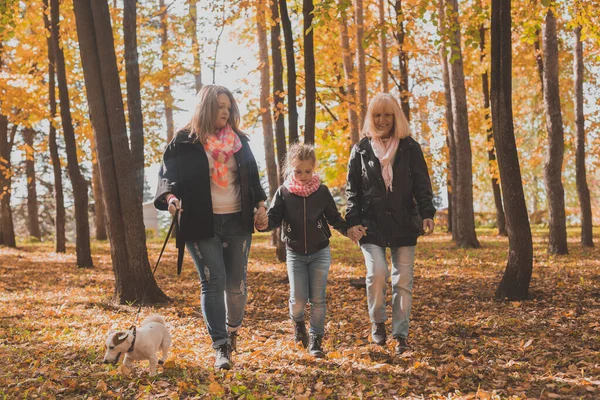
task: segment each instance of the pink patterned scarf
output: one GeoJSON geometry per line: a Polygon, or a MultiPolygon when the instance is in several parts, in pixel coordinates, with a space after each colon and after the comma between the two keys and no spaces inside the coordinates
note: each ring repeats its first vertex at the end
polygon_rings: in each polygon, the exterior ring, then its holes
{"type": "Polygon", "coordinates": [[[383,179],[388,190],[392,193],[393,173],[393,163],[399,143],[399,139],[397,137],[393,136],[388,139],[386,144],[380,137],[371,134],[371,143],[375,156],[378,158],[381,165],[383,179]]]}
{"type": "Polygon", "coordinates": [[[291,173],[286,180],[283,185],[292,193],[302,197],[308,197],[317,190],[320,186],[320,181],[319,177],[315,174],[307,184],[304,184],[295,180],[291,173]]]}
{"type": "Polygon", "coordinates": [[[214,169],[211,177],[214,183],[223,188],[228,186],[227,174],[228,170],[226,164],[231,156],[242,148],[241,140],[228,123],[225,127],[218,130],[214,136],[209,136],[208,140],[205,146],[204,146],[207,153],[211,155],[214,160],[214,169]]]}

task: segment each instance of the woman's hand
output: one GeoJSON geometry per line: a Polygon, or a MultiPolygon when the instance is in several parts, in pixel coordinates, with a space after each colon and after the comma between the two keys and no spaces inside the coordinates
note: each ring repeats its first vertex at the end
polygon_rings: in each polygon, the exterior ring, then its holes
{"type": "Polygon", "coordinates": [[[367,228],[361,225],[355,225],[347,230],[347,235],[353,242],[358,243],[358,242],[362,237],[367,235],[366,234],[367,228]]]}
{"type": "Polygon", "coordinates": [[[263,230],[267,228],[268,226],[268,216],[266,212],[266,207],[263,205],[259,205],[258,209],[254,215],[254,223],[257,230],[263,230]]]}
{"type": "Polygon", "coordinates": [[[176,213],[178,209],[180,213],[184,211],[181,209],[181,205],[180,200],[175,197],[176,196],[171,196],[168,202],[168,210],[169,212],[173,217],[176,213]]]}
{"type": "Polygon", "coordinates": [[[423,220],[423,227],[424,235],[426,236],[431,234],[434,230],[435,224],[433,219],[428,218],[423,220]]]}

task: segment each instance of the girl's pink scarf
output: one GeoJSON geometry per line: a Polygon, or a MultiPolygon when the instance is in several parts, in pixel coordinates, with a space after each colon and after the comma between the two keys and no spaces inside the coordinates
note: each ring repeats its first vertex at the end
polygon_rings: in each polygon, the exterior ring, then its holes
{"type": "Polygon", "coordinates": [[[208,140],[205,146],[205,150],[214,160],[214,169],[211,178],[215,184],[221,187],[226,188],[228,184],[227,174],[228,170],[226,164],[231,156],[242,148],[241,140],[228,123],[225,127],[218,130],[214,136],[209,136],[208,140]]]}
{"type": "Polygon", "coordinates": [[[306,184],[299,182],[294,179],[293,175],[290,174],[286,180],[283,185],[292,193],[299,196],[304,197],[308,197],[317,190],[320,186],[320,181],[319,177],[315,174],[310,181],[306,184]]]}
{"type": "Polygon", "coordinates": [[[393,162],[399,143],[399,139],[393,135],[386,143],[380,138],[374,135],[371,135],[371,145],[375,155],[379,160],[381,166],[383,179],[388,190],[392,193],[393,187],[392,188],[393,179],[393,162]]]}

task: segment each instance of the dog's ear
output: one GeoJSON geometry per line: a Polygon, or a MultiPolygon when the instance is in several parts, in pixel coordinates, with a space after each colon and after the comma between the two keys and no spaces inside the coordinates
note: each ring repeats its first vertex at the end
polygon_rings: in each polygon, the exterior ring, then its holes
{"type": "Polygon", "coordinates": [[[117,337],[118,340],[122,342],[123,341],[127,338],[128,334],[128,332],[120,332],[117,337]]]}

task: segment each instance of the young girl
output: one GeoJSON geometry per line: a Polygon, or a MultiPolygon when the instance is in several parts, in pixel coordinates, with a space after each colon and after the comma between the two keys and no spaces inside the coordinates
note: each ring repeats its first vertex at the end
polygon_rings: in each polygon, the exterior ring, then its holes
{"type": "Polygon", "coordinates": [[[386,258],[386,249],[390,247],[392,266],[392,334],[396,342],[396,352],[400,354],[408,349],[407,340],[412,299],[413,270],[416,243],[419,236],[431,234],[435,228],[433,218],[436,211],[432,201],[433,195],[427,166],[420,145],[410,136],[409,125],[396,98],[389,94],[379,94],[372,99],[369,105],[362,134],[363,138],[353,147],[349,162],[346,192],[347,206],[348,236],[353,240],[359,240],[365,260],[368,310],[372,326],[372,338],[375,343],[383,346],[386,342],[386,290],[389,268],[386,258]]]}
{"type": "Polygon", "coordinates": [[[329,244],[330,231],[328,223],[345,235],[346,231],[346,223],[338,211],[334,200],[327,187],[321,183],[314,171],[316,164],[316,156],[313,146],[296,144],[288,150],[287,159],[286,180],[274,196],[271,207],[268,212],[268,223],[255,225],[260,230],[271,230],[281,225],[281,238],[286,245],[287,268],[290,285],[290,294],[289,303],[290,315],[295,325],[295,341],[302,343],[303,347],[309,347],[310,354],[316,357],[324,357],[322,346],[326,309],[326,285],[331,260],[329,244]],[[306,302],[311,304],[310,329],[310,339],[308,339],[304,319],[306,302]]]}

